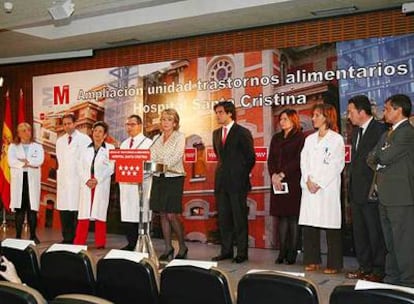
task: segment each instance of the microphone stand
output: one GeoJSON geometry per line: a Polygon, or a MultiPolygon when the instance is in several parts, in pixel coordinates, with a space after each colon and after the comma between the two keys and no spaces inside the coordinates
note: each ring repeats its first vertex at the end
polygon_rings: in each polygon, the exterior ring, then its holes
{"type": "MultiPolygon", "coordinates": [[[[154,263],[157,268],[159,268],[159,261],[150,236],[151,219],[152,213],[148,206],[144,212],[144,200],[149,203],[149,197],[151,192],[152,182],[152,172],[149,172],[148,178],[144,178],[142,183],[138,183],[139,209],[138,237],[138,239],[135,248],[135,252],[147,253],[150,260],[154,263]],[[146,179],[147,183],[146,196],[144,193],[144,185],[146,179]],[[147,223],[144,222],[144,213],[146,213],[146,217],[147,223]]],[[[145,163],[144,165],[144,173],[145,171],[145,163]]]]}

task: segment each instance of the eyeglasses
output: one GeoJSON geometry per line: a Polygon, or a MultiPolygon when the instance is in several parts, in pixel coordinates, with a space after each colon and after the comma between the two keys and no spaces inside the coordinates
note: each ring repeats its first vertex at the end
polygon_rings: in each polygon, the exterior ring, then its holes
{"type": "Polygon", "coordinates": [[[132,127],[138,125],[138,123],[125,123],[125,126],[128,127],[132,127]]]}

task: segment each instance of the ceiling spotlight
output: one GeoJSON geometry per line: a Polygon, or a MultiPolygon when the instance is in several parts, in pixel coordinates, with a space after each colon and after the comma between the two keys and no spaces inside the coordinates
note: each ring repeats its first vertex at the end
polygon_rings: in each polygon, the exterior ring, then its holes
{"type": "Polygon", "coordinates": [[[59,1],[54,1],[52,5],[48,10],[48,11],[54,20],[60,20],[68,18],[73,14],[75,5],[72,1],[73,0],[57,0],[59,1]]]}
{"type": "Polygon", "coordinates": [[[11,13],[13,9],[13,3],[10,1],[5,1],[4,4],[4,11],[7,13],[11,13]]]}
{"type": "Polygon", "coordinates": [[[0,87],[3,87],[4,79],[4,78],[0,76],[0,87]]]}

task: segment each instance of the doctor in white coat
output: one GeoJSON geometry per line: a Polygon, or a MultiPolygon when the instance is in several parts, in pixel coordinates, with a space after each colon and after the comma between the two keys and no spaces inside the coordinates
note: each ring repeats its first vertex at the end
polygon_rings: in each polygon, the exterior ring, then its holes
{"type": "Polygon", "coordinates": [[[92,143],[81,150],[81,155],[78,164],[78,168],[81,178],[78,220],[74,244],[81,245],[86,244],[90,219],[95,222],[95,244],[98,249],[105,249],[106,241],[106,227],[107,211],[109,203],[111,176],[114,171],[114,162],[109,159],[109,151],[115,148],[113,145],[105,142],[108,130],[108,125],[102,121],[98,121],[93,125],[92,132],[92,143]]]}
{"type": "Polygon", "coordinates": [[[80,151],[88,146],[91,142],[91,138],[87,135],[77,130],[75,124],[76,118],[73,113],[66,113],[62,118],[63,129],[66,133],[57,139],[56,146],[56,154],[58,163],[57,176],[57,208],[60,212],[60,215],[62,231],[63,243],[72,244],[75,236],[77,217],[79,202],[80,176],[76,164],[80,157],[80,151]]]}
{"type": "Polygon", "coordinates": [[[17,137],[14,143],[11,144],[8,150],[8,163],[10,167],[11,175],[11,197],[10,208],[15,214],[16,238],[20,239],[25,215],[26,212],[29,224],[30,232],[30,239],[34,241],[38,244],[40,242],[36,234],[37,218],[37,214],[40,202],[41,166],[44,160],[44,151],[42,145],[32,141],[32,129],[29,123],[24,122],[17,125],[17,137]]]}
{"type": "MultiPolygon", "coordinates": [[[[119,183],[120,191],[121,221],[125,223],[125,231],[128,244],[121,249],[126,250],[134,251],[138,237],[138,228],[140,207],[140,200],[138,192],[138,187],[137,183],[119,183]]],[[[123,149],[149,149],[152,144],[152,140],[144,136],[142,132],[142,120],[140,116],[135,114],[128,117],[125,126],[127,134],[130,136],[122,142],[120,148],[123,149]]],[[[144,223],[149,223],[151,220],[151,212],[149,209],[149,196],[151,177],[144,176],[143,189],[144,189],[143,220],[144,223]]]]}
{"type": "Polygon", "coordinates": [[[338,133],[336,109],[331,104],[319,104],[314,107],[312,119],[313,125],[318,131],[308,136],[305,141],[304,147],[301,153],[301,179],[302,195],[299,219],[299,224],[304,226],[303,230],[304,244],[304,262],[306,271],[313,271],[319,269],[321,261],[320,250],[320,228],[326,230],[328,250],[327,259],[327,267],[324,271],[325,274],[335,274],[343,268],[341,230],[341,203],[340,199],[341,173],[344,167],[345,148],[342,136],[338,133]]]}

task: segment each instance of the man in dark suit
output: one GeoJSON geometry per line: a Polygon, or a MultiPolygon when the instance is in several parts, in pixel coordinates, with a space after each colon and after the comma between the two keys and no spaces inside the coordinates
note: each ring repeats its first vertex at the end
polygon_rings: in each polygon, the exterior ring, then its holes
{"type": "Polygon", "coordinates": [[[371,111],[371,105],[367,96],[361,95],[356,95],[348,101],[348,118],[355,127],[352,133],[352,144],[351,163],[349,169],[350,176],[349,183],[349,194],[351,205],[354,242],[359,269],[355,271],[346,273],[346,277],[350,279],[362,279],[381,282],[384,276],[385,252],[385,247],[378,209],[378,201],[368,201],[370,187],[372,183],[374,172],[367,164],[367,156],[377,143],[386,129],[385,125],[376,121],[373,117],[371,111]]]}
{"type": "Polygon", "coordinates": [[[384,282],[403,286],[414,287],[414,160],[414,128],[409,122],[412,106],[409,96],[398,94],[390,97],[386,100],[384,108],[384,117],[386,122],[391,124],[392,128],[381,139],[370,154],[368,158],[369,163],[377,169],[377,184],[380,203],[379,208],[382,227],[387,251],[385,267],[385,275],[384,282]]]}
{"type": "Polygon", "coordinates": [[[215,197],[218,210],[218,217],[221,240],[221,253],[211,260],[218,261],[228,259],[233,259],[233,262],[242,263],[248,259],[248,219],[247,194],[251,188],[249,175],[255,163],[255,155],[252,135],[249,130],[236,123],[236,110],[234,104],[228,101],[224,101],[215,105],[214,108],[218,123],[223,126],[213,131],[213,147],[218,159],[215,175],[215,197]],[[237,254],[234,258],[233,247],[233,237],[237,245],[237,254]]]}

